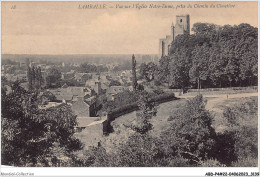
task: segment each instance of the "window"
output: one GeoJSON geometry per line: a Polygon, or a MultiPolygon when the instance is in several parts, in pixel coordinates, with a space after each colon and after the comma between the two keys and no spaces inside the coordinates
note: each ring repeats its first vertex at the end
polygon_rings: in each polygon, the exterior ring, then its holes
{"type": "Polygon", "coordinates": [[[180,19],[180,22],[182,22],[182,19],[180,19]]]}

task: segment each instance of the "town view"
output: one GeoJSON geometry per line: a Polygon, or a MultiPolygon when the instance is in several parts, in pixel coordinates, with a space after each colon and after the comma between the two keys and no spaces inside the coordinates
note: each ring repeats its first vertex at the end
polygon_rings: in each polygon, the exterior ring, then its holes
{"type": "MultiPolygon", "coordinates": [[[[90,54],[60,54],[13,53],[9,52],[1,54],[1,164],[7,166],[30,167],[258,167],[258,37],[258,27],[254,24],[244,21],[238,24],[228,23],[223,24],[208,22],[201,17],[201,21],[194,21],[194,13],[172,13],[169,18],[172,22],[166,25],[166,33],[159,33],[160,38],[155,39],[155,43],[150,43],[145,47],[146,53],[142,54],[130,50],[125,54],[90,54]],[[149,46],[156,46],[156,51],[149,54],[149,46]]],[[[3,47],[11,44],[5,41],[10,35],[3,26],[3,32],[8,33],[1,43],[3,47]]],[[[125,46],[128,42],[116,44],[116,49],[122,47],[122,53],[126,50],[125,46]]],[[[80,45],[64,43],[64,45],[76,46],[75,50],[81,50],[80,45]]],[[[93,42],[90,48],[99,48],[101,44],[93,42]]],[[[40,48],[35,41],[27,45],[40,48]]],[[[108,50],[112,50],[112,46],[106,45],[108,50]]],[[[47,41],[44,45],[51,50],[47,41]]],[[[23,43],[18,50],[24,50],[23,43]]],[[[32,36],[38,36],[36,31],[32,36]]],[[[130,46],[140,46],[134,43],[130,46]]],[[[116,39],[117,33],[112,34],[116,39]]],[[[163,28],[157,25],[156,29],[163,28]]]]}

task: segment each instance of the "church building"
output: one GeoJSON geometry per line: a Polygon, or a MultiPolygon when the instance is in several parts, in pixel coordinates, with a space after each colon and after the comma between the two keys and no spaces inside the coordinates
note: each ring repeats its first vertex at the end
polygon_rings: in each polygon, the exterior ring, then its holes
{"type": "Polygon", "coordinates": [[[168,56],[171,45],[171,44],[174,40],[176,36],[184,34],[190,34],[190,16],[188,15],[177,15],[176,18],[176,22],[175,27],[173,23],[172,22],[171,29],[171,35],[167,35],[166,38],[160,39],[159,42],[159,56],[160,58],[166,56],[168,56]]]}

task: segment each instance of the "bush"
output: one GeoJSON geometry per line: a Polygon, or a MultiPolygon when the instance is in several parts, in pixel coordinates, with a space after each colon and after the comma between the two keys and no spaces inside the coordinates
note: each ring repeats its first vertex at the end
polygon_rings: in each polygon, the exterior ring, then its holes
{"type": "Polygon", "coordinates": [[[249,157],[247,158],[240,159],[234,162],[232,162],[231,166],[234,167],[257,167],[258,162],[257,158],[249,157]]]}
{"type": "Polygon", "coordinates": [[[223,146],[225,147],[221,153],[223,157],[220,161],[222,161],[228,165],[235,166],[245,167],[250,166],[255,166],[258,164],[254,162],[249,162],[248,158],[249,159],[253,159],[258,156],[258,133],[257,135],[258,128],[256,123],[257,121],[257,103],[256,99],[250,99],[251,100],[246,100],[238,104],[231,108],[226,108],[223,114],[224,118],[228,119],[229,130],[225,132],[222,136],[224,137],[219,136],[218,140],[219,148],[220,150],[223,146]]]}
{"type": "Polygon", "coordinates": [[[214,156],[215,150],[215,130],[211,127],[212,123],[212,116],[205,108],[206,103],[201,94],[192,99],[187,101],[185,105],[176,111],[172,113],[171,117],[174,118],[170,126],[170,128],[164,131],[161,136],[166,146],[171,146],[173,151],[178,151],[179,154],[185,155],[187,159],[193,159],[192,161],[194,162],[202,160],[207,159],[214,156]]]}
{"type": "Polygon", "coordinates": [[[204,161],[198,166],[205,167],[225,167],[225,165],[220,163],[220,162],[215,159],[209,159],[204,161]]]}
{"type": "Polygon", "coordinates": [[[158,95],[164,94],[165,92],[161,89],[157,89],[152,91],[154,92],[154,93],[158,95]]]}
{"type": "Polygon", "coordinates": [[[244,126],[243,125],[240,129],[235,132],[235,141],[236,139],[235,146],[235,152],[239,160],[240,159],[253,158],[258,156],[258,138],[257,133],[258,129],[254,127],[244,126]]]}
{"type": "Polygon", "coordinates": [[[235,141],[236,143],[235,137],[235,133],[230,131],[226,131],[223,133],[218,133],[215,139],[216,141],[216,146],[215,157],[220,163],[225,164],[228,166],[230,166],[232,162],[237,160],[237,157],[235,153],[235,141]]]}
{"type": "Polygon", "coordinates": [[[136,133],[130,137],[126,143],[126,144],[121,145],[113,157],[114,157],[112,166],[121,167],[157,167],[167,165],[168,161],[166,159],[163,152],[160,147],[160,141],[156,138],[154,138],[146,134],[142,134],[136,133]]]}
{"type": "Polygon", "coordinates": [[[228,122],[228,126],[233,127],[231,126],[236,126],[238,125],[238,121],[236,116],[234,112],[233,112],[231,108],[228,107],[224,110],[223,115],[227,120],[228,122]]]}

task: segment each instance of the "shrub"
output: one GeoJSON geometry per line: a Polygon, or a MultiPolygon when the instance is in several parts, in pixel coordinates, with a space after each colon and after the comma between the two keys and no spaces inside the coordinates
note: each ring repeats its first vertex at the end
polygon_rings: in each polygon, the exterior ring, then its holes
{"type": "Polygon", "coordinates": [[[156,138],[154,138],[146,134],[142,134],[136,133],[130,137],[126,143],[126,144],[121,145],[115,154],[113,161],[113,165],[111,166],[124,167],[156,167],[163,166],[168,164],[168,161],[164,155],[164,154],[160,147],[160,141],[156,138]]]}
{"type": "Polygon", "coordinates": [[[220,162],[215,159],[207,159],[209,160],[202,161],[202,163],[198,166],[205,167],[225,167],[225,165],[220,163],[220,162]]]}
{"type": "Polygon", "coordinates": [[[236,139],[235,146],[235,152],[238,158],[239,159],[243,159],[257,157],[258,155],[258,141],[257,130],[258,130],[256,127],[242,126],[239,130],[235,132],[235,141],[236,139]]]}
{"type": "Polygon", "coordinates": [[[238,125],[238,121],[236,116],[232,109],[228,107],[224,110],[223,115],[227,120],[228,122],[228,126],[233,127],[231,126],[236,126],[238,125]]]}
{"type": "Polygon", "coordinates": [[[232,162],[231,166],[234,167],[257,167],[258,162],[257,158],[249,157],[248,158],[238,159],[237,161],[233,162],[232,162]]]}
{"type": "Polygon", "coordinates": [[[161,136],[166,146],[170,146],[173,151],[178,151],[179,155],[180,154],[186,155],[188,159],[194,158],[194,162],[199,160],[203,160],[213,156],[215,152],[214,150],[215,144],[215,130],[211,127],[212,123],[212,116],[205,108],[206,103],[201,94],[192,99],[187,101],[187,102],[183,107],[172,113],[171,117],[175,117],[171,124],[170,128],[164,131],[161,136]]]}
{"type": "Polygon", "coordinates": [[[255,166],[258,164],[254,162],[249,162],[248,158],[249,159],[253,159],[258,156],[258,137],[257,133],[258,129],[256,122],[257,122],[257,103],[256,99],[252,99],[246,100],[238,104],[231,108],[226,108],[223,115],[228,121],[230,129],[223,134],[223,135],[218,138],[219,149],[223,147],[223,143],[226,150],[220,153],[225,157],[219,160],[224,162],[228,165],[245,167],[250,166],[255,166]]]}
{"type": "Polygon", "coordinates": [[[231,131],[226,131],[222,133],[218,133],[215,139],[216,141],[216,148],[215,157],[220,163],[225,164],[228,166],[230,166],[232,161],[236,161],[237,159],[237,157],[235,153],[235,133],[231,131]]]}

